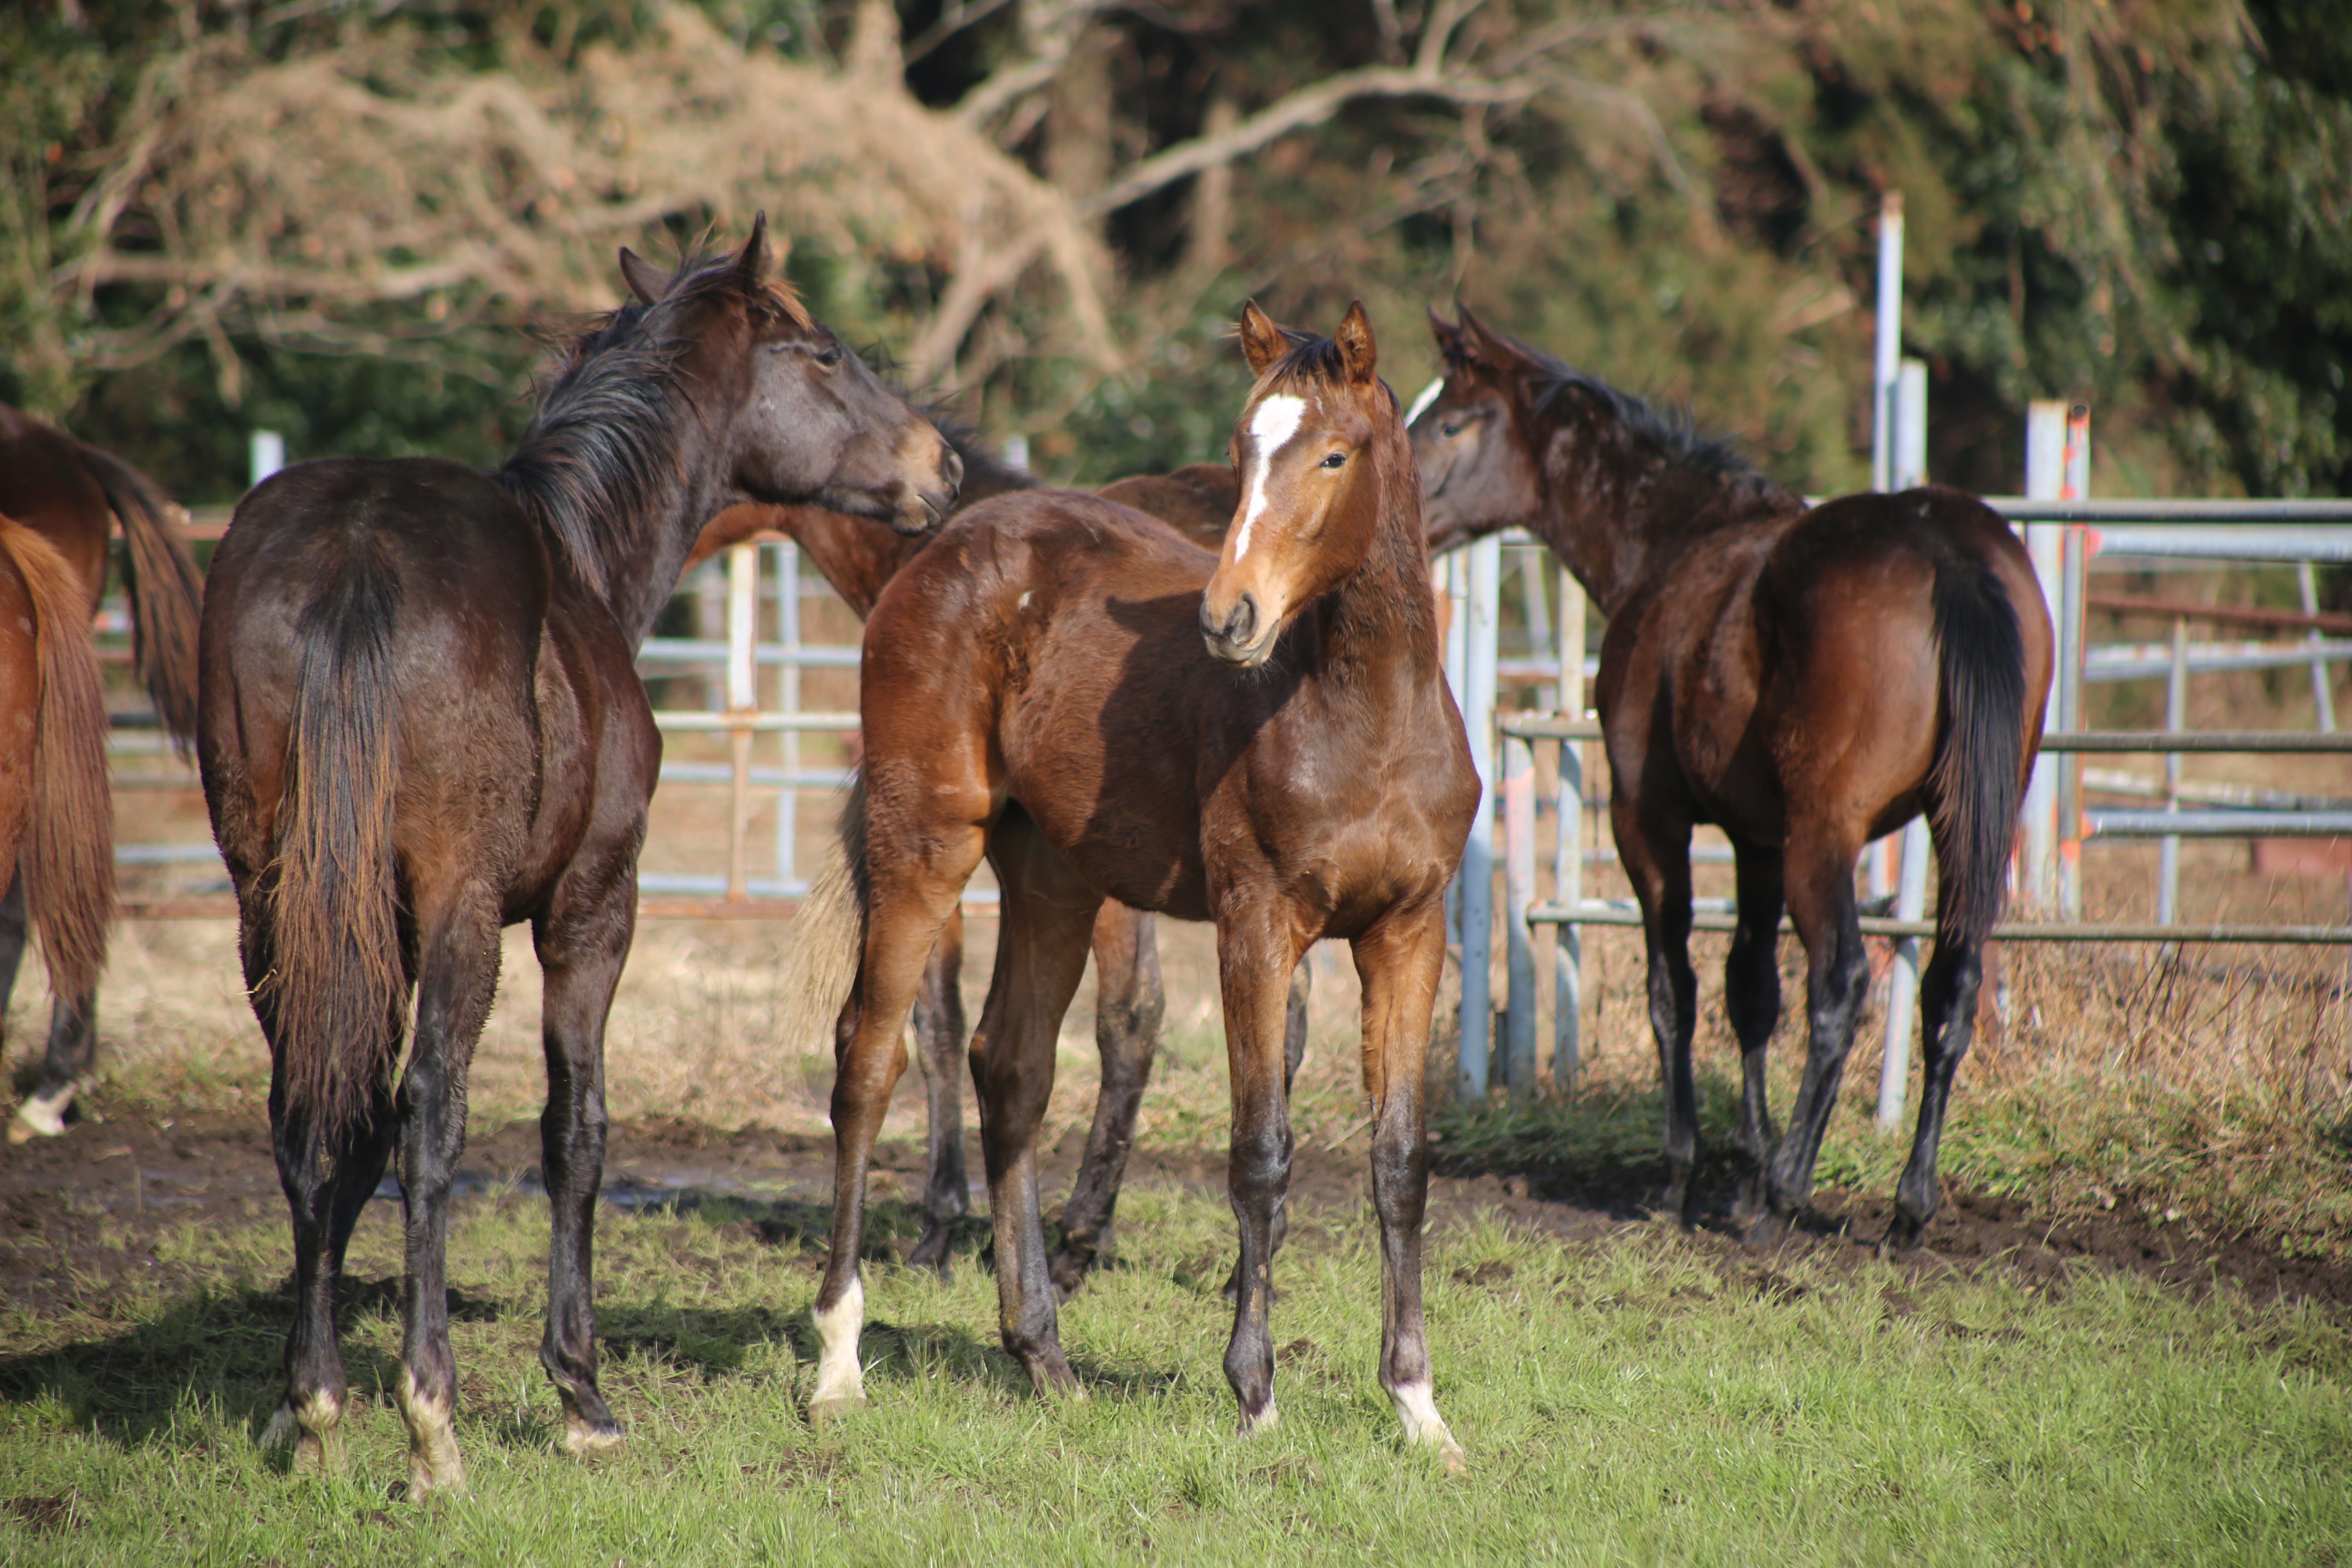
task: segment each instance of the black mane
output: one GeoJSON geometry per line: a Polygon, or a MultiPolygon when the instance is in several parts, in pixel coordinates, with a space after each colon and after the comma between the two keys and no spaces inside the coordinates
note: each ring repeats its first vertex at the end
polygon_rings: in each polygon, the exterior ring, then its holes
{"type": "Polygon", "coordinates": [[[629,537],[677,482],[676,427],[693,416],[692,394],[676,372],[699,306],[736,285],[733,256],[698,251],[685,258],[662,298],[651,306],[631,301],[598,320],[563,351],[550,376],[529,427],[496,476],[524,510],[541,522],[583,582],[601,595],[610,595],[610,560],[637,542],[629,537]]]}
{"type": "Polygon", "coordinates": [[[1769,482],[1740,450],[1734,438],[1703,436],[1688,410],[1680,406],[1657,407],[1519,340],[1496,333],[1539,369],[1528,378],[1533,408],[1543,410],[1563,391],[1576,391],[1592,399],[1603,412],[1636,438],[1654,448],[1673,466],[1706,478],[1734,480],[1749,479],[1769,482]]]}

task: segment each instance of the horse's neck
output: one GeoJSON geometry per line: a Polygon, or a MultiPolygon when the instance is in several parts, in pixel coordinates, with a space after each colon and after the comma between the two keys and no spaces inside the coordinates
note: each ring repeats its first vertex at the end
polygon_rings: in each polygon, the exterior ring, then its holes
{"type": "Polygon", "coordinates": [[[1584,432],[1556,431],[1541,458],[1544,504],[1534,526],[1606,616],[1663,563],[1679,553],[1692,539],[1772,507],[1778,493],[1744,472],[1704,473],[1679,465],[1665,456],[1613,441],[1597,451],[1584,432]]]}
{"type": "Polygon", "coordinates": [[[795,536],[813,566],[861,619],[869,614],[884,588],[901,567],[929,542],[928,537],[909,537],[898,534],[882,522],[816,508],[795,509],[795,536]]]}
{"type": "Polygon", "coordinates": [[[1333,697],[1346,697],[1349,709],[1379,721],[1417,712],[1414,702],[1435,690],[1441,672],[1433,596],[1418,505],[1419,482],[1408,462],[1396,483],[1404,487],[1382,503],[1382,514],[1362,564],[1319,606],[1317,628],[1317,673],[1319,681],[1333,697]]]}
{"type": "MultiPolygon", "coordinates": [[[[715,461],[689,450],[678,454],[678,479],[664,486],[635,521],[605,558],[605,599],[634,651],[640,647],[672,595],[701,528],[731,499],[715,461]]],[[[704,444],[708,439],[699,430],[686,442],[688,447],[704,444]]]]}

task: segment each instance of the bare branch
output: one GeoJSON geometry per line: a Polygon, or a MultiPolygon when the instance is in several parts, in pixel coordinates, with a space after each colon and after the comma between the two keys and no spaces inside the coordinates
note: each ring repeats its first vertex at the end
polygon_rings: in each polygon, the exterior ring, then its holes
{"type": "Polygon", "coordinates": [[[1433,98],[1462,105],[1516,105],[1538,95],[1549,84],[1533,78],[1495,80],[1410,68],[1374,67],[1335,75],[1276,101],[1223,133],[1194,138],[1140,161],[1099,193],[1076,205],[1079,216],[1091,217],[1120,208],[1174,182],[1242,156],[1293,132],[1324,122],[1350,103],[1368,99],[1433,98]]]}
{"type": "Polygon", "coordinates": [[[1003,8],[1011,0],[950,0],[933,25],[904,47],[905,63],[911,65],[926,57],[958,33],[979,23],[1003,8]]]}

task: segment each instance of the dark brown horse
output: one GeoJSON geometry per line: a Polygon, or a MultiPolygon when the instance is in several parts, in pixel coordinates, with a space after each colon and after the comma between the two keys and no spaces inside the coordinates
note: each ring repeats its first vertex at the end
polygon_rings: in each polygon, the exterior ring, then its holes
{"type": "Polygon", "coordinates": [[[1889,1239],[1909,1247],[1939,1202],[1935,1161],[1954,1073],[1970,1040],[1984,942],[2000,911],[2021,792],[2037,748],[2052,664],[2051,624],[2026,553],[2005,521],[1974,498],[1939,488],[1846,497],[1811,509],[1682,423],[1478,323],[1465,310],[1458,329],[1432,315],[1448,372],[1443,393],[1413,426],[1433,542],[1443,547],[1516,523],[1542,536],[1608,617],[1595,695],[1611,768],[1613,837],[1644,916],[1651,1016],[1666,1089],[1667,1207],[1691,1224],[1699,1210],[1690,1177],[1699,1152],[1690,1057],[1696,985],[1689,957],[1692,826],[1717,823],[1736,848],[1738,919],[1726,973],[1726,1005],[1744,1058],[1740,1144],[1759,1166],[1738,1207],[1755,1241],[1776,1240],[1803,1205],[1869,981],[1853,884],[1863,846],[1926,812],[1939,869],[1936,949],[1923,983],[1923,1105],[1889,1239]],[[1787,1132],[1775,1143],[1763,1070],[1780,1005],[1776,936],[1784,901],[1808,956],[1809,1058],[1787,1132]]]}
{"type": "MultiPolygon", "coordinates": [[[[105,589],[112,530],[119,520],[127,545],[123,579],[133,614],[134,657],[164,729],[183,746],[194,742],[197,633],[202,588],[193,560],[173,524],[178,510],[143,476],[119,458],[0,405],[0,512],[46,540],[63,559],[82,589],[84,633],[105,589]]],[[[56,993],[41,1078],[8,1128],[10,1142],[63,1132],[65,1110],[91,1069],[95,1052],[95,968],[84,989],[56,993]]],[[[21,871],[13,871],[5,900],[0,900],[0,1014],[5,1012],[21,961],[26,931],[27,892],[21,871]]],[[[110,855],[89,871],[99,884],[76,894],[111,902],[114,873],[110,855]]]]}
{"type": "Polygon", "coordinates": [[[199,754],[214,825],[240,900],[244,971],[273,1057],[272,1134],[296,1233],[296,1312],[277,1430],[298,1439],[298,1459],[338,1463],[346,1384],[334,1333],[334,1285],[351,1228],[396,1144],[407,1226],[400,1403],[411,1435],[411,1497],[460,1484],[443,1258],[452,1164],[463,1145],[467,1068],[497,987],[501,926],[529,920],[544,977],[544,1172],[554,1215],[549,1317],[541,1355],[566,1410],[568,1449],[601,1448],[621,1436],[597,1385],[591,1271],[593,1214],[604,1146],[602,1031],[634,930],[636,862],[661,745],[633,659],[704,521],[738,497],[823,502],[919,531],[952,502],[959,464],[936,432],[764,274],[764,221],[737,258],[689,260],[673,279],[623,252],[624,271],[639,298],[577,342],[515,452],[495,475],[429,459],[318,461],[289,468],[243,501],[214,564],[205,621],[199,754]],[[411,985],[415,1014],[404,1076],[394,1084],[411,985]]]}
{"type": "Polygon", "coordinates": [[[1234,1115],[1229,1181],[1241,1233],[1241,1286],[1225,1366],[1246,1432],[1274,1420],[1270,1256],[1291,1155],[1283,1043],[1288,979],[1309,943],[1326,936],[1350,940],[1364,988],[1362,1055],[1375,1124],[1371,1172],[1383,1248],[1381,1374],[1411,1437],[1460,1458],[1435,1405],[1420,1308],[1420,1235],[1427,1181],[1422,1073],[1444,944],[1442,895],[1459,860],[1478,789],[1460,720],[1442,682],[1416,479],[1395,400],[1376,376],[1372,331],[1357,306],[1330,342],[1285,333],[1251,305],[1241,335],[1257,380],[1233,440],[1244,501],[1217,558],[1144,514],[1077,493],[1043,490],[1002,497],[960,517],[891,584],[867,623],[862,679],[865,763],[844,822],[846,861],[811,895],[796,954],[840,965],[806,987],[811,1005],[847,993],[836,1023],[836,1202],[828,1267],[814,1306],[821,1352],[813,1416],[862,1405],[860,1250],[866,1160],[905,1056],[900,1030],[929,952],[984,853],[1003,890],[997,965],[971,1048],[992,1217],[1003,1340],[1041,1391],[1077,1386],[1061,1348],[1036,1189],[1036,1130],[1051,1092],[1055,1037],[1103,900],[1216,925],[1234,1115]]]}
{"type": "MultiPolygon", "coordinates": [[[[1094,1118],[1048,1268],[1057,1289],[1067,1298],[1110,1248],[1117,1199],[1166,1007],[1152,914],[1106,900],[1090,943],[1097,982],[1096,1037],[1102,1073],[1094,1118]]],[[[961,908],[950,917],[918,990],[911,1014],[927,1093],[928,1150],[923,1231],[907,1261],[950,1277],[953,1227],[970,1210],[960,1085],[969,1039],[960,982],[964,947],[961,908]]],[[[794,540],[823,576],[863,619],[890,579],[930,541],[879,531],[858,519],[814,506],[781,507],[745,503],[730,509],[704,528],[688,565],[764,533],[782,533],[794,540]]],[[[1096,493],[1160,519],[1207,550],[1220,549],[1238,493],[1230,465],[1197,463],[1163,476],[1136,476],[1115,481],[1096,493]]],[[[1036,489],[1036,479],[992,458],[971,435],[946,429],[966,468],[959,510],[1012,490],[1036,489]]],[[[1286,1063],[1295,1076],[1306,1045],[1308,967],[1302,963],[1294,978],[1286,1030],[1286,1063]]]]}

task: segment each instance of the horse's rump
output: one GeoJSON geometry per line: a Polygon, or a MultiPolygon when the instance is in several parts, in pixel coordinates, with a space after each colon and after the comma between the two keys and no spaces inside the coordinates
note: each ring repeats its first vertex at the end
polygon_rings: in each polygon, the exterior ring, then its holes
{"type": "Polygon", "coordinates": [[[197,712],[197,647],[203,587],[194,560],[174,525],[177,510],[144,475],[103,450],[76,442],[79,457],[122,527],[127,547],[125,586],[133,609],[134,659],[165,730],[182,748],[193,745],[197,712]]]}
{"type": "Polygon", "coordinates": [[[78,574],[46,539],[11,520],[0,517],[0,547],[32,602],[30,635],[37,674],[37,710],[31,719],[32,759],[29,807],[19,854],[29,912],[38,932],[53,993],[62,999],[88,995],[103,964],[115,894],[110,786],[105,747],[107,721],[101,682],[88,628],[87,591],[78,574]]]}

